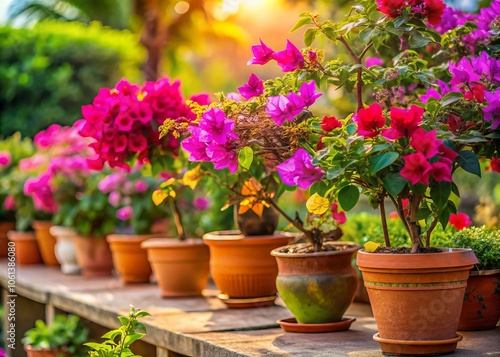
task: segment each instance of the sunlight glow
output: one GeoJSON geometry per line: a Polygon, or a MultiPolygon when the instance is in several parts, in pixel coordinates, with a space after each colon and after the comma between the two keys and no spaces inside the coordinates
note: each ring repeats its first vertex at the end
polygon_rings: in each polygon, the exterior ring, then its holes
{"type": "Polygon", "coordinates": [[[174,10],[176,13],[181,15],[186,13],[189,10],[190,6],[188,2],[184,1],[178,1],[174,7],[174,10]]]}

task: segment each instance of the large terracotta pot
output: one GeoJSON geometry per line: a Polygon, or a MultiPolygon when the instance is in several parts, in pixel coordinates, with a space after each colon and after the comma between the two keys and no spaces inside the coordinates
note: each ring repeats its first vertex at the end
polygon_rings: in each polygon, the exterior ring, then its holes
{"type": "Polygon", "coordinates": [[[491,270],[471,271],[467,283],[463,305],[458,326],[458,330],[482,330],[495,328],[500,318],[500,269],[491,270]]]}
{"type": "Polygon", "coordinates": [[[200,296],[208,281],[209,275],[209,261],[210,257],[208,248],[201,239],[187,239],[183,241],[171,238],[153,238],[145,241],[141,244],[142,248],[146,249],[148,258],[158,282],[163,297],[200,296]]]}
{"type": "Polygon", "coordinates": [[[360,248],[359,244],[344,242],[329,242],[324,244],[334,247],[339,250],[326,251],[314,253],[291,253],[283,252],[283,248],[298,247],[305,245],[301,244],[274,249],[271,253],[276,259],[279,271],[276,282],[278,293],[287,307],[292,313],[299,324],[321,324],[341,321],[344,314],[354,298],[358,283],[357,273],[352,266],[352,256],[360,248]]]}
{"type": "Polygon", "coordinates": [[[369,253],[361,249],[357,254],[357,264],[363,275],[364,283],[367,288],[372,308],[379,332],[374,336],[374,340],[379,342],[384,353],[417,355],[453,352],[462,337],[456,333],[469,271],[477,261],[472,249],[456,249],[445,250],[440,253],[412,254],[387,254],[369,253]]]}
{"type": "Polygon", "coordinates": [[[7,232],[13,230],[15,230],[16,226],[16,222],[0,222],[0,258],[3,258],[8,256],[8,241],[7,232]]]}
{"type": "Polygon", "coordinates": [[[76,248],[77,261],[82,270],[82,275],[87,277],[100,276],[108,276],[112,274],[113,264],[111,252],[108,243],[104,237],[86,237],[79,235],[75,235],[74,240],[76,248]]]}
{"type": "Polygon", "coordinates": [[[13,243],[15,244],[15,253],[16,263],[20,265],[42,264],[43,262],[35,236],[33,232],[9,231],[7,235],[10,242],[9,245],[13,243]]]}
{"type": "Polygon", "coordinates": [[[145,283],[149,282],[152,272],[151,266],[148,260],[147,251],[141,247],[141,243],[150,238],[158,237],[160,235],[137,235],[115,234],[110,234],[106,238],[111,247],[113,262],[116,270],[123,282],[130,283],[145,283]]]}
{"type": "Polygon", "coordinates": [[[56,266],[60,265],[55,255],[55,250],[56,238],[50,234],[50,228],[53,224],[49,221],[33,221],[32,226],[35,232],[35,234],[42,257],[43,261],[46,265],[56,266]]]}
{"type": "Polygon", "coordinates": [[[40,349],[35,348],[30,345],[24,345],[24,350],[26,351],[27,357],[69,357],[73,356],[69,353],[63,350],[59,349],[50,349],[46,348],[40,349]]]}
{"type": "Polygon", "coordinates": [[[54,248],[55,254],[57,259],[60,264],[62,273],[67,274],[80,274],[81,270],[80,266],[78,264],[76,254],[76,249],[74,241],[74,237],[78,234],[75,230],[71,228],[60,226],[51,226],[49,230],[52,236],[56,237],[56,244],[54,248]]]}
{"type": "Polygon", "coordinates": [[[287,244],[294,235],[285,233],[277,233],[273,235],[261,236],[243,236],[237,231],[221,231],[204,234],[203,239],[210,249],[210,270],[215,283],[221,292],[231,298],[244,298],[267,297],[276,295],[276,279],[278,272],[276,259],[269,254],[274,249],[287,244]]]}

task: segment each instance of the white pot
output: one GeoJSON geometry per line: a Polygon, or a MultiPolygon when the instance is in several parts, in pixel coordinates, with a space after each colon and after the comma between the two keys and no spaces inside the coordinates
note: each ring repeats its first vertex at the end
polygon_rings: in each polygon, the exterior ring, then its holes
{"type": "Polygon", "coordinates": [[[77,262],[75,245],[73,241],[73,237],[77,234],[76,231],[71,228],[60,226],[53,226],[50,228],[50,232],[56,239],[55,249],[54,247],[56,257],[59,262],[61,266],[61,271],[65,274],[80,274],[81,269],[77,262]]]}

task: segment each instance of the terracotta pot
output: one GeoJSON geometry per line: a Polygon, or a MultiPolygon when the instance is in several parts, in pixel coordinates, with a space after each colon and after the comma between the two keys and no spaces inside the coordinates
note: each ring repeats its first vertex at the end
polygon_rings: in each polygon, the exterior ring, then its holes
{"type": "Polygon", "coordinates": [[[35,232],[35,237],[36,237],[43,261],[47,265],[56,266],[60,265],[55,255],[55,250],[56,238],[50,234],[50,228],[53,224],[49,221],[33,221],[32,226],[35,232]]]}
{"type": "Polygon", "coordinates": [[[60,264],[62,273],[67,274],[80,274],[81,270],[80,266],[78,264],[76,256],[76,249],[74,241],[74,237],[78,234],[75,230],[71,228],[60,226],[52,226],[49,230],[51,234],[56,238],[56,244],[54,249],[55,253],[57,259],[60,264]]]}
{"type": "Polygon", "coordinates": [[[210,257],[208,248],[201,239],[187,239],[183,241],[171,238],[155,238],[144,241],[140,246],[147,250],[148,259],[151,265],[158,282],[163,297],[173,297],[196,296],[202,295],[202,290],[206,287],[209,276],[209,263],[210,257]]]}
{"type": "Polygon", "coordinates": [[[273,235],[261,236],[243,236],[237,231],[221,231],[204,234],[203,239],[210,249],[210,270],[215,283],[220,290],[231,298],[243,298],[264,297],[276,295],[276,279],[278,272],[276,259],[269,254],[274,249],[287,244],[294,235],[285,233],[277,233],[273,235]]]}
{"type": "Polygon", "coordinates": [[[15,230],[16,226],[16,222],[0,222],[0,258],[3,258],[8,256],[8,241],[7,232],[13,230],[11,231],[15,230]]]}
{"type": "MultiPolygon", "coordinates": [[[[324,244],[336,247],[342,250],[311,253],[290,253],[282,252],[283,247],[275,249],[270,253],[276,258],[279,271],[276,282],[279,295],[287,307],[292,313],[299,324],[321,324],[341,321],[344,314],[354,298],[358,283],[357,273],[352,266],[352,256],[361,246],[357,244],[346,242],[329,242],[324,244]]],[[[299,247],[307,244],[292,245],[292,247],[299,247]]]]}
{"type": "Polygon", "coordinates": [[[357,265],[362,272],[379,332],[373,338],[380,343],[383,353],[420,355],[418,354],[450,353],[454,351],[461,336],[456,333],[469,271],[477,261],[472,250],[456,248],[438,253],[416,254],[384,254],[368,253],[362,249],[357,253],[357,265]]]}
{"type": "Polygon", "coordinates": [[[467,283],[463,305],[458,326],[458,330],[483,330],[495,328],[500,318],[500,269],[491,270],[471,271],[467,283]]]}
{"type": "Polygon", "coordinates": [[[151,266],[148,260],[147,251],[141,247],[141,243],[148,239],[161,236],[159,235],[137,235],[111,234],[106,238],[111,247],[113,262],[117,272],[125,283],[145,283],[149,282],[152,272],[151,266]]]}
{"type": "Polygon", "coordinates": [[[10,242],[9,245],[13,243],[15,244],[15,253],[16,263],[20,265],[42,264],[43,262],[34,232],[9,231],[7,235],[10,242]]]}
{"type": "Polygon", "coordinates": [[[72,354],[60,349],[61,348],[55,349],[51,349],[45,348],[41,349],[35,348],[30,345],[24,345],[24,350],[26,351],[27,357],[72,357],[72,354]]]}
{"type": "Polygon", "coordinates": [[[87,277],[98,276],[108,276],[112,274],[113,265],[111,252],[108,243],[104,237],[86,237],[79,235],[74,236],[74,241],[76,248],[77,261],[82,270],[82,275],[87,277]]]}
{"type": "Polygon", "coordinates": [[[264,207],[261,217],[259,216],[253,211],[249,210],[242,214],[238,214],[239,205],[234,205],[234,218],[237,227],[242,234],[246,236],[252,236],[273,235],[277,227],[279,219],[279,216],[276,210],[272,207],[264,207]]]}

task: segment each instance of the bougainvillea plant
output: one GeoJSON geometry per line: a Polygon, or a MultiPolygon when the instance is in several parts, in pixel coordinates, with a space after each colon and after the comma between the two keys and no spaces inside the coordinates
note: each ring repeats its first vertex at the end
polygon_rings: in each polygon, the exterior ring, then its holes
{"type": "MultiPolygon", "coordinates": [[[[340,209],[348,211],[356,205],[361,194],[365,194],[370,204],[380,211],[386,245],[390,246],[386,218],[386,201],[392,202],[411,239],[411,253],[430,245],[430,234],[438,223],[446,226],[452,213],[457,211],[451,196],[460,194],[452,175],[458,168],[480,176],[479,159],[490,160],[494,170],[500,147],[500,105],[498,88],[500,83],[500,61],[498,57],[498,0],[492,2],[489,10],[482,10],[475,21],[459,20],[458,12],[450,12],[441,0],[421,0],[393,1],[379,0],[358,2],[341,22],[331,22],[309,12],[303,13],[293,30],[308,26],[304,34],[305,48],[299,49],[288,40],[284,50],[276,52],[263,42],[252,47],[253,57],[248,64],[263,65],[271,61],[282,68],[284,76],[264,82],[254,75],[239,89],[241,96],[221,96],[219,102],[196,110],[199,116],[188,128],[190,135],[182,144],[191,161],[212,163],[214,169],[226,169],[238,177],[258,169],[269,171],[280,183],[309,190],[311,197],[307,205],[310,212],[321,215],[331,208],[336,215],[340,209]],[[328,106],[330,92],[342,93],[347,103],[352,92],[354,107],[351,112],[341,113],[328,106]],[[475,33],[478,28],[484,28],[482,44],[469,49],[463,42],[475,33]],[[330,41],[327,50],[313,47],[315,38],[330,41]],[[377,57],[377,61],[366,62],[366,56],[377,57]],[[327,107],[322,109],[317,102],[323,102],[327,107]],[[278,133],[284,133],[284,141],[278,133]]],[[[319,250],[324,234],[303,227],[299,219],[292,220],[319,250]]],[[[273,205],[271,195],[253,193],[254,201],[273,205]]]]}

